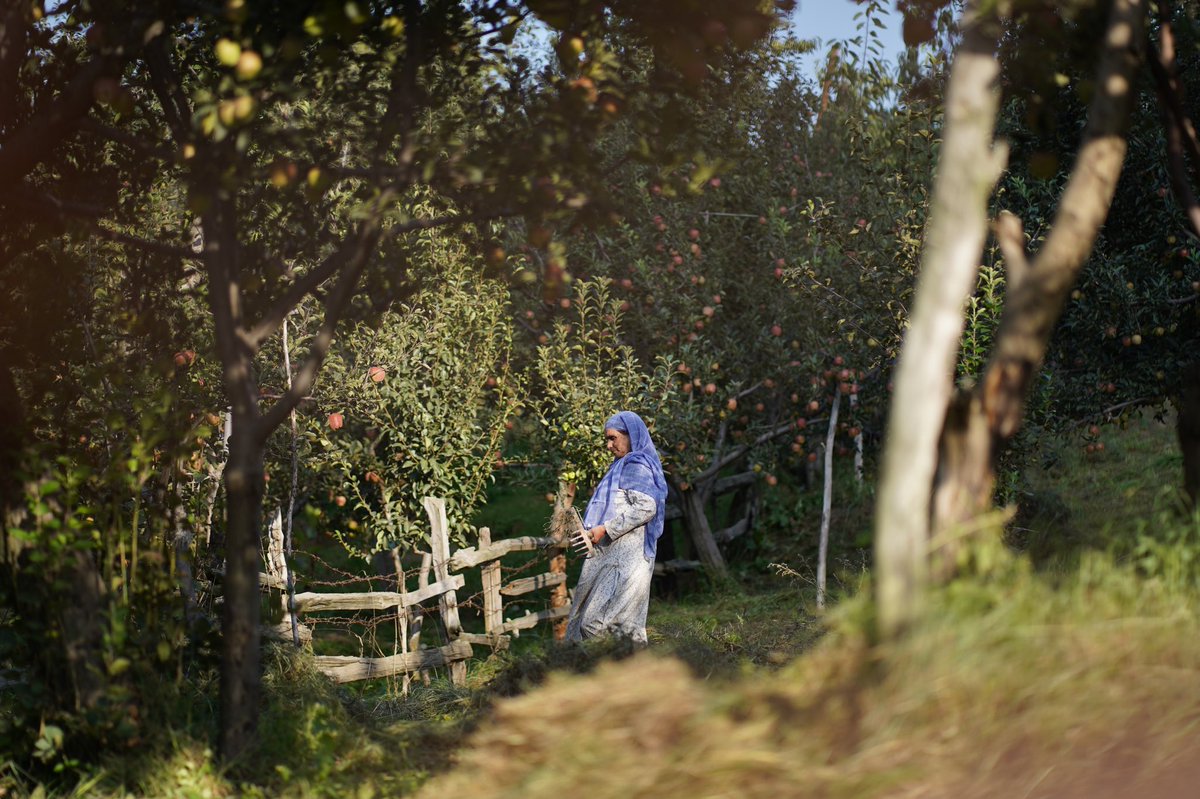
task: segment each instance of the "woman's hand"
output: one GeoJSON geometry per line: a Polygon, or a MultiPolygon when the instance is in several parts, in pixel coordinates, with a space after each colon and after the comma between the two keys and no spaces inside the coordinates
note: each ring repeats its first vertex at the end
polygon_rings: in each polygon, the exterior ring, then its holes
{"type": "Polygon", "coordinates": [[[587,531],[594,544],[599,544],[607,531],[604,525],[599,525],[587,531]]]}

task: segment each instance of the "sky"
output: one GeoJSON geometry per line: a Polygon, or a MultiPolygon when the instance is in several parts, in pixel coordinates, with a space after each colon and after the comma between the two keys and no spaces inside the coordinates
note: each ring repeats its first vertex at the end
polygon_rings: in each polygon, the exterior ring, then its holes
{"type": "MultiPolygon", "coordinates": [[[[820,45],[815,53],[809,55],[805,63],[811,74],[816,75],[824,65],[831,41],[851,39],[858,34],[857,26],[862,21],[853,19],[865,7],[851,0],[798,0],[796,9],[792,14],[794,29],[798,38],[820,40],[820,45]]],[[[884,46],[883,58],[892,63],[904,49],[901,32],[901,19],[892,2],[883,3],[888,14],[882,18],[886,26],[881,32],[881,40],[884,46]]]]}

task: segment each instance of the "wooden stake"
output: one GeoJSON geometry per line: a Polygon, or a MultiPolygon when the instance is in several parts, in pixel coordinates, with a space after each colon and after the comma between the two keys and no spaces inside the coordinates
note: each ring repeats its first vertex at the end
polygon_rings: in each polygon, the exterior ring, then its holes
{"type": "MultiPolygon", "coordinates": [[[[500,591],[502,578],[501,573],[501,566],[498,560],[492,561],[481,567],[485,632],[490,636],[498,636],[503,623],[503,601],[500,591]]],[[[490,528],[484,527],[479,529],[479,538],[478,545],[481,550],[491,545],[491,535],[490,528]]]]}
{"type": "MultiPolygon", "coordinates": [[[[567,510],[573,506],[576,494],[576,486],[574,482],[560,480],[556,497],[552,527],[552,537],[562,545],[551,550],[549,569],[551,574],[562,574],[562,582],[553,588],[550,599],[550,611],[559,612],[569,607],[570,601],[566,581],[567,562],[565,545],[568,533],[567,522],[567,510]]],[[[566,636],[567,618],[564,614],[553,625],[555,641],[564,641],[566,636]]]]}
{"type": "Polygon", "coordinates": [[[825,601],[828,543],[831,514],[833,474],[833,447],[835,439],[841,398],[841,391],[839,386],[835,391],[835,396],[830,417],[825,444],[824,473],[824,486],[819,546],[817,580],[817,608],[824,608],[825,601]]]}
{"type": "MultiPolygon", "coordinates": [[[[422,501],[430,520],[431,528],[430,541],[434,572],[439,583],[450,579],[449,568],[450,555],[449,534],[449,525],[446,515],[445,502],[442,498],[426,497],[422,501]]],[[[451,641],[457,639],[461,631],[461,625],[458,612],[456,593],[451,591],[441,595],[439,602],[447,637],[451,641]]],[[[466,681],[466,665],[461,660],[449,663],[451,683],[455,685],[464,685],[466,681]]]]}

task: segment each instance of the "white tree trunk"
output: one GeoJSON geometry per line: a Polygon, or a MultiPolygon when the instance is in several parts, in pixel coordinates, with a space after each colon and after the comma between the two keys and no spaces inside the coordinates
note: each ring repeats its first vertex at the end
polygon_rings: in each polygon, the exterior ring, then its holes
{"type": "Polygon", "coordinates": [[[841,391],[838,387],[834,397],[825,444],[823,498],[818,557],[817,582],[817,608],[824,608],[825,602],[828,545],[831,516],[833,476],[833,450],[836,434],[841,398],[841,391]]]}
{"type": "Polygon", "coordinates": [[[981,13],[982,0],[971,0],[963,13],[963,40],[956,53],[947,91],[944,137],[933,192],[920,274],[908,330],[895,375],[876,514],[875,539],[876,585],[879,624],[884,636],[894,635],[915,616],[928,572],[927,561],[931,495],[938,455],[938,443],[953,389],[954,371],[964,324],[963,309],[976,284],[980,254],[987,233],[989,197],[1006,160],[1005,148],[992,143],[998,109],[1000,68],[995,52],[1000,26],[992,13],[981,13]]]}

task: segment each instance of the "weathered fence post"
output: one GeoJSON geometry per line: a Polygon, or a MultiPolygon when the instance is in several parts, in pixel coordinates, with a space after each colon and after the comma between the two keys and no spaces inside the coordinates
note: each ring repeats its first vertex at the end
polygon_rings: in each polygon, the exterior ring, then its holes
{"type": "MultiPolygon", "coordinates": [[[[503,609],[500,591],[502,578],[500,561],[496,559],[487,563],[481,567],[485,633],[497,641],[502,633],[503,619],[503,609]]],[[[482,527],[479,531],[478,546],[480,550],[492,545],[490,528],[482,527]]],[[[498,644],[493,643],[493,649],[498,644]]]]}
{"type": "MultiPolygon", "coordinates": [[[[446,515],[444,499],[425,496],[423,504],[430,519],[431,529],[430,541],[434,572],[438,582],[449,579],[450,548],[449,543],[449,525],[446,515]]],[[[448,640],[458,639],[461,629],[455,591],[450,591],[441,595],[439,602],[448,640]]],[[[466,664],[460,660],[449,663],[450,681],[455,685],[464,685],[466,680],[466,664]]]]}
{"type": "Polygon", "coordinates": [[[274,632],[279,638],[290,638],[295,646],[300,647],[302,635],[295,611],[292,575],[287,561],[283,518],[281,509],[276,509],[270,525],[266,562],[268,587],[281,589],[281,603],[284,614],[284,619],[274,632]]]}
{"type": "MultiPolygon", "coordinates": [[[[409,641],[409,624],[412,613],[412,607],[398,607],[396,614],[397,623],[396,638],[393,648],[393,656],[399,654],[405,657],[410,654],[409,641]]],[[[403,594],[407,592],[406,577],[400,555],[399,546],[391,548],[390,552],[396,582],[395,589],[397,593],[403,594]]],[[[407,698],[411,687],[412,673],[405,671],[402,676],[401,684],[403,696],[407,698]]]]}
{"type": "MultiPolygon", "coordinates": [[[[421,605],[417,604],[407,608],[409,633],[408,646],[410,652],[418,652],[420,648],[420,641],[424,615],[421,605]]],[[[432,566],[432,555],[428,553],[423,553],[418,578],[418,590],[428,587],[430,574],[432,566]]],[[[419,673],[424,684],[428,685],[430,681],[428,671],[422,670],[419,673]]]]}
{"type": "Polygon", "coordinates": [[[825,600],[828,544],[831,514],[833,479],[833,449],[841,400],[840,386],[835,393],[825,444],[823,498],[818,557],[817,584],[817,608],[824,608],[825,600]]]}
{"type": "MultiPolygon", "coordinates": [[[[565,576],[567,569],[566,547],[558,545],[566,543],[568,532],[567,525],[568,511],[573,505],[576,493],[576,484],[571,481],[560,481],[556,497],[551,529],[551,536],[557,544],[550,551],[549,571],[553,574],[563,574],[565,580],[551,590],[550,610],[566,607],[570,602],[565,576]]],[[[568,619],[565,617],[556,621],[553,628],[555,641],[565,640],[568,619]]]]}

